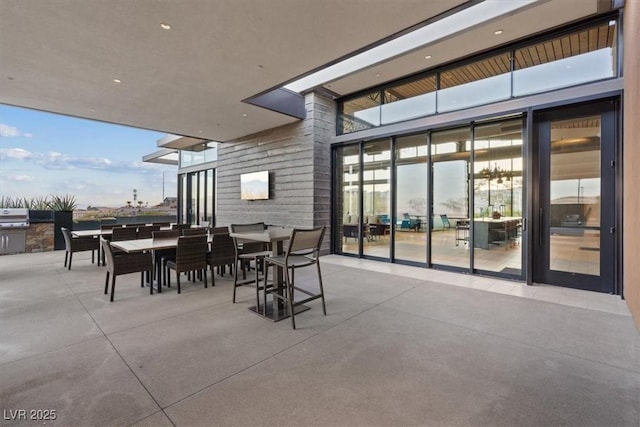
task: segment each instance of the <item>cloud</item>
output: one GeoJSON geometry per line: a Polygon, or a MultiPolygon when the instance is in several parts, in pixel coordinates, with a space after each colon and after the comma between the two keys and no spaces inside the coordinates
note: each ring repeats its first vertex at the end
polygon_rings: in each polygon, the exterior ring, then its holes
{"type": "Polygon", "coordinates": [[[25,173],[21,171],[11,170],[13,171],[2,170],[0,173],[0,180],[3,182],[11,182],[18,183],[31,182],[35,181],[34,177],[25,173]]]}
{"type": "Polygon", "coordinates": [[[84,158],[71,156],[56,152],[46,152],[48,153],[37,155],[38,159],[37,163],[41,164],[44,168],[61,170],[68,169],[80,169],[103,170],[108,170],[112,165],[111,159],[103,158],[96,158],[88,157],[84,158]]]}
{"type": "Polygon", "coordinates": [[[42,167],[49,170],[71,170],[76,169],[100,171],[122,174],[149,175],[157,175],[165,171],[169,174],[176,174],[176,169],[165,165],[148,163],[137,161],[128,161],[114,162],[107,158],[101,157],[77,157],[54,151],[50,151],[45,153],[32,152],[19,148],[0,148],[0,160],[6,160],[29,161],[42,167]]]}
{"type": "Polygon", "coordinates": [[[3,178],[9,181],[22,182],[33,182],[34,180],[35,179],[31,176],[22,174],[7,174],[3,175],[3,178]]]}
{"type": "Polygon", "coordinates": [[[33,153],[23,149],[19,148],[2,148],[0,151],[0,159],[13,159],[22,160],[29,159],[34,157],[33,153]]]}
{"type": "Polygon", "coordinates": [[[19,137],[21,136],[29,138],[33,135],[29,133],[24,133],[19,130],[18,128],[2,123],[0,123],[0,136],[3,137],[19,137]]]}

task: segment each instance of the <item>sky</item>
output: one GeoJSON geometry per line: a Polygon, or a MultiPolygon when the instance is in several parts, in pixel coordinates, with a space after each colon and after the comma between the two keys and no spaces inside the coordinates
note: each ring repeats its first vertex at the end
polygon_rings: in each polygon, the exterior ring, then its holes
{"type": "Polygon", "coordinates": [[[0,196],[28,198],[70,194],[75,196],[79,208],[90,206],[119,207],[133,200],[133,189],[137,190],[137,200],[153,206],[163,201],[163,171],[164,175],[164,197],[175,197],[177,192],[177,166],[155,164],[142,162],[142,157],[157,150],[157,140],[164,137],[165,133],[156,132],[4,105],[0,104],[0,196]]]}

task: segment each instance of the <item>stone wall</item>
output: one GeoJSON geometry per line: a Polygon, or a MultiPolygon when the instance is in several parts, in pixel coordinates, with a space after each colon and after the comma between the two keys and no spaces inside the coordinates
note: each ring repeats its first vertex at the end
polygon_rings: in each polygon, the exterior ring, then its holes
{"type": "Polygon", "coordinates": [[[29,253],[32,252],[54,251],[54,222],[48,223],[31,223],[26,233],[26,247],[25,252],[29,253]]]}
{"type": "MultiPolygon", "coordinates": [[[[232,223],[246,223],[263,221],[268,224],[307,228],[318,226],[330,226],[331,211],[330,200],[331,191],[330,148],[331,139],[335,132],[335,104],[332,100],[311,92],[305,99],[307,119],[221,144],[218,149],[217,178],[217,207],[216,226],[226,226],[232,223]],[[240,174],[268,170],[270,177],[270,200],[240,200],[240,174]]],[[[328,229],[323,245],[329,249],[330,234],[328,229]]]]}

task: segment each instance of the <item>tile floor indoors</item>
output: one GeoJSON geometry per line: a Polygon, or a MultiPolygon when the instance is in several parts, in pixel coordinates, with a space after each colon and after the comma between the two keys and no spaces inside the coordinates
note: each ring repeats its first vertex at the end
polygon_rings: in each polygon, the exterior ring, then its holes
{"type": "MultiPolygon", "coordinates": [[[[90,264],[89,255],[76,254],[71,272],[62,267],[64,252],[0,256],[0,426],[44,425],[42,420],[14,420],[22,409],[28,419],[54,409],[57,419],[45,425],[76,426],[110,425],[117,426],[281,425],[390,426],[421,425],[454,426],[519,425],[640,426],[640,336],[623,301],[613,296],[547,286],[527,287],[519,283],[334,256],[322,257],[328,315],[324,318],[319,300],[308,304],[312,309],[296,317],[298,329],[292,331],[289,320],[273,323],[250,312],[253,290],[244,288],[236,305],[231,303],[232,283],[229,276],[217,277],[215,288],[204,289],[200,283],[185,285],[180,296],[174,287],[151,297],[139,284],[139,275],[119,276],[113,304],[102,292],[105,268],[90,264]]],[[[311,287],[313,275],[301,271],[295,278],[311,287]]]]}

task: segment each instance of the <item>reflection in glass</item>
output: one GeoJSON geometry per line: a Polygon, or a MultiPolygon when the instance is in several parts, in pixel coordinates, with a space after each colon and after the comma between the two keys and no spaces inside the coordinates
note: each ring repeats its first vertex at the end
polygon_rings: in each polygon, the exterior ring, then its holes
{"type": "Polygon", "coordinates": [[[424,78],[388,88],[384,90],[384,102],[381,108],[381,124],[387,124],[433,114],[436,114],[436,76],[432,75],[424,78]]]}
{"type": "Polygon", "coordinates": [[[211,227],[215,225],[215,221],[214,215],[215,209],[214,203],[215,199],[214,174],[214,169],[209,169],[207,172],[207,193],[206,216],[205,221],[207,221],[211,227]]]}
{"type": "Polygon", "coordinates": [[[440,89],[437,95],[437,106],[438,112],[450,111],[507,99],[511,96],[510,54],[505,53],[445,71],[440,74],[440,89]]]}
{"type": "Polygon", "coordinates": [[[473,169],[474,175],[474,268],[481,270],[498,272],[520,276],[522,267],[521,236],[521,226],[523,203],[522,188],[522,118],[474,127],[474,151],[475,161],[473,169]]]}
{"type": "Polygon", "coordinates": [[[374,91],[367,94],[344,102],[340,105],[341,109],[338,118],[338,129],[342,129],[342,133],[347,133],[372,128],[380,125],[380,112],[381,96],[380,91],[374,91]]]}
{"type": "Polygon", "coordinates": [[[569,120],[551,122],[550,195],[549,229],[550,239],[550,255],[549,264],[552,270],[600,276],[600,215],[601,211],[600,128],[600,115],[569,120]]]}
{"type": "Polygon", "coordinates": [[[200,171],[199,174],[198,202],[198,211],[196,216],[197,220],[197,224],[201,224],[203,220],[206,221],[206,177],[207,171],[200,171]]]}
{"type": "Polygon", "coordinates": [[[515,51],[515,70],[513,76],[513,95],[517,96],[540,92],[616,76],[616,20],[608,22],[557,38],[523,48],[515,51]]]}
{"type": "Polygon", "coordinates": [[[390,241],[388,233],[385,233],[385,227],[382,223],[384,218],[388,218],[390,213],[390,140],[383,140],[364,144],[363,162],[364,166],[363,179],[363,254],[388,258],[390,241]]]}
{"type": "Polygon", "coordinates": [[[434,217],[431,222],[431,248],[432,264],[469,268],[470,264],[470,253],[465,236],[464,223],[469,219],[469,193],[470,129],[466,127],[457,129],[431,133],[431,144],[433,167],[433,199],[432,204],[434,217]]]}
{"type": "MultiPolygon", "coordinates": [[[[427,245],[427,223],[428,166],[427,135],[416,135],[414,136],[396,138],[396,192],[395,233],[395,259],[426,263],[427,245]]],[[[383,222],[388,224],[392,221],[388,218],[384,218],[383,222]]]]}
{"type": "Polygon", "coordinates": [[[336,245],[335,250],[339,253],[345,253],[358,254],[359,225],[360,197],[359,195],[360,187],[359,145],[352,145],[351,146],[339,147],[336,151],[336,184],[337,230],[335,242],[336,245]]]}

